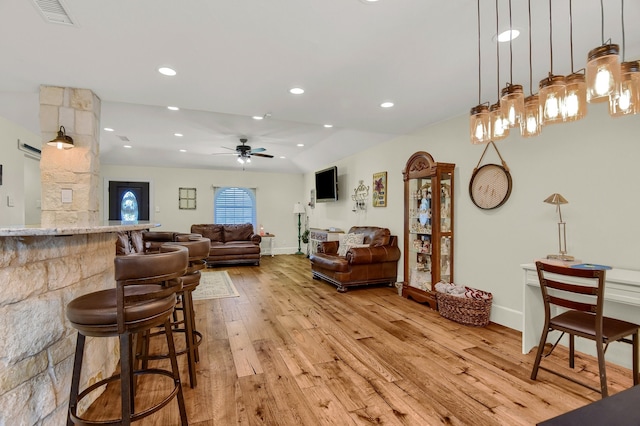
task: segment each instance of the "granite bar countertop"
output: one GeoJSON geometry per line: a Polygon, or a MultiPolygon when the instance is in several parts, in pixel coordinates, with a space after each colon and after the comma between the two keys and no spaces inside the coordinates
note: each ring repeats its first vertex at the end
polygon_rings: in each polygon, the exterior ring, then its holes
{"type": "Polygon", "coordinates": [[[0,227],[0,237],[40,236],[53,236],[74,235],[117,232],[125,231],[151,229],[160,226],[160,224],[146,221],[125,222],[123,221],[109,221],[94,225],[81,225],[77,226],[69,225],[63,225],[56,227],[43,227],[40,225],[26,225],[18,226],[0,227]]]}

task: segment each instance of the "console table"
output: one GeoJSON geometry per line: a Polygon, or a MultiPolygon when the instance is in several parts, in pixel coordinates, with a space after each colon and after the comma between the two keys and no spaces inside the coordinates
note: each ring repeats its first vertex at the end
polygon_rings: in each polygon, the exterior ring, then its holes
{"type": "MultiPolygon", "coordinates": [[[[640,323],[640,271],[614,268],[606,271],[604,315],[633,322],[640,323]]],[[[544,323],[544,307],[535,263],[522,264],[524,285],[523,294],[522,353],[526,354],[534,347],[538,345],[544,323]]],[[[610,345],[606,355],[606,360],[631,369],[631,345],[615,343],[610,345]]],[[[576,343],[576,350],[595,356],[595,346],[592,341],[577,338],[576,343]]],[[[550,335],[547,341],[551,342],[557,339],[558,334],[550,335]]],[[[552,315],[556,314],[552,310],[552,315]]]]}
{"type": "Polygon", "coordinates": [[[340,235],[345,233],[341,230],[330,230],[326,229],[310,228],[309,239],[310,243],[309,250],[309,254],[313,254],[317,252],[317,248],[320,242],[329,241],[338,241],[340,235]]]}

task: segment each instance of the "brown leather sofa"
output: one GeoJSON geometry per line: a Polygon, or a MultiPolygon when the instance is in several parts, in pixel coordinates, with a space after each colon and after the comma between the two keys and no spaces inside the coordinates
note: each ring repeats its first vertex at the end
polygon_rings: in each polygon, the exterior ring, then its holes
{"type": "Polygon", "coordinates": [[[259,265],[260,261],[260,248],[261,236],[254,233],[253,225],[250,222],[245,224],[195,224],[191,226],[191,232],[199,234],[211,241],[209,256],[206,260],[208,266],[220,264],[248,264],[259,265]]]}
{"type": "Polygon", "coordinates": [[[393,285],[397,279],[397,266],[400,255],[400,251],[397,245],[397,236],[391,235],[389,229],[377,227],[352,227],[347,234],[364,234],[363,242],[367,247],[360,246],[348,248],[345,256],[338,255],[339,241],[332,241],[322,242],[318,249],[318,252],[310,256],[312,275],[314,279],[321,279],[336,285],[339,292],[346,292],[349,287],[379,284],[386,284],[393,285]]]}

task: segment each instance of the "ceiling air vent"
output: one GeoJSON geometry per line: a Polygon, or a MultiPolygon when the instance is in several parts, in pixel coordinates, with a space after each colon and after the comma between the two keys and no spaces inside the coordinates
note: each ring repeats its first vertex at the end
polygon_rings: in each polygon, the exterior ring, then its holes
{"type": "Polygon", "coordinates": [[[130,140],[129,141],[128,137],[124,136],[118,136],[121,140],[121,141],[125,142],[129,142],[130,140]]]}
{"type": "Polygon", "coordinates": [[[75,25],[73,21],[64,7],[62,3],[58,0],[33,0],[36,6],[40,12],[48,22],[60,24],[71,25],[75,25]]]}

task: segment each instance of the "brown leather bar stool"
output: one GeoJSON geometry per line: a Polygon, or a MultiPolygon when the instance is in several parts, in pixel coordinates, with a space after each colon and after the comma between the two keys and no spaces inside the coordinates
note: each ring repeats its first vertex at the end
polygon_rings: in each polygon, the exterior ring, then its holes
{"type": "Polygon", "coordinates": [[[67,425],[126,425],[155,413],[176,398],[178,403],[181,425],[188,425],[171,326],[171,318],[176,302],[176,292],[182,289],[181,277],[188,268],[188,251],[185,247],[175,246],[161,247],[160,253],[123,256],[116,256],[114,261],[116,288],[86,294],[71,301],[66,308],[67,317],[78,333],[70,395],[67,425]],[[99,381],[80,392],[80,380],[86,336],[101,337],[119,336],[120,348],[120,373],[99,381]],[[171,371],[156,368],[143,370],[133,370],[132,345],[133,335],[163,324],[167,330],[166,337],[171,365],[171,371]],[[91,392],[107,384],[120,379],[121,399],[121,418],[112,420],[92,420],[83,418],[77,414],[78,403],[91,392]],[[168,395],[154,405],[139,412],[135,411],[135,376],[143,374],[169,377],[175,385],[168,395]]]}
{"type": "MultiPolygon", "coordinates": [[[[166,232],[146,232],[143,239],[151,251],[163,240],[167,238],[173,238],[173,242],[162,242],[162,246],[171,245],[179,245],[187,248],[189,253],[189,265],[185,274],[182,278],[183,285],[182,290],[177,292],[178,304],[174,312],[173,331],[183,333],[185,337],[185,349],[178,351],[177,355],[187,354],[187,361],[191,388],[197,387],[196,364],[199,360],[198,348],[202,340],[202,334],[197,331],[195,324],[195,311],[193,307],[192,292],[199,286],[201,275],[200,270],[206,268],[206,259],[209,253],[210,245],[210,240],[198,234],[185,234],[166,232]],[[182,311],[182,318],[178,319],[176,313],[182,311]]],[[[143,368],[146,368],[148,360],[167,358],[167,354],[149,354],[149,337],[164,333],[161,331],[153,333],[149,331],[144,333],[144,339],[140,339],[141,346],[137,347],[137,357],[143,361],[143,368]]]]}

